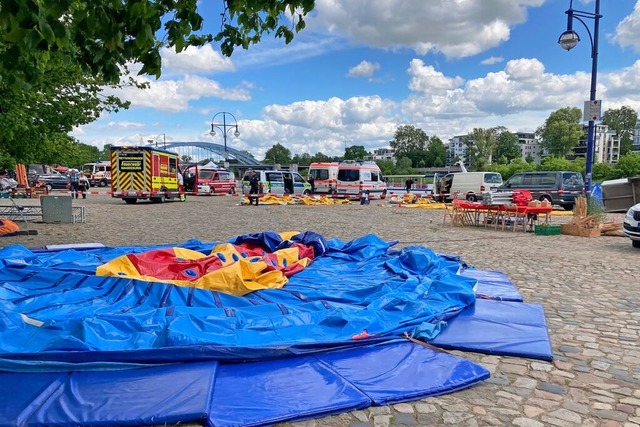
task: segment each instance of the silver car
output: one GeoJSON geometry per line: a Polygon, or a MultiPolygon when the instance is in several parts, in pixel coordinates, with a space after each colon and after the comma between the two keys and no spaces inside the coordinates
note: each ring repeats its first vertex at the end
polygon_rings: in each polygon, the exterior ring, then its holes
{"type": "Polygon", "coordinates": [[[627,212],[624,219],[623,228],[624,233],[632,240],[632,245],[636,248],[640,248],[640,202],[630,208],[627,212]]]}

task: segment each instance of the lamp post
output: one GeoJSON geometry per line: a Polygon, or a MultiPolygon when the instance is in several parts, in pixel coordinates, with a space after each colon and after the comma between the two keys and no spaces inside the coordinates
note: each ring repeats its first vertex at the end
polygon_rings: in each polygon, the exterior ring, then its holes
{"type": "Polygon", "coordinates": [[[227,138],[229,130],[235,129],[234,134],[233,132],[234,137],[238,137],[240,134],[238,127],[237,121],[234,115],[228,112],[219,112],[213,116],[211,125],[211,129],[210,134],[212,137],[216,135],[216,128],[222,132],[224,144],[224,157],[225,167],[229,166],[228,165],[227,138]],[[227,115],[233,119],[234,124],[227,123],[227,115]],[[216,117],[221,116],[222,119],[222,123],[216,123],[216,117]]]}
{"type": "Polygon", "coordinates": [[[166,136],[164,133],[159,135],[154,139],[149,139],[147,140],[150,144],[154,142],[155,140],[155,146],[157,149],[158,145],[158,139],[161,135],[163,138],[163,148],[166,149],[166,136]]]}
{"type": "MultiPolygon", "coordinates": [[[[599,104],[596,100],[597,67],[598,51],[599,26],[600,12],[600,0],[595,0],[595,12],[593,13],[575,10],[572,7],[573,0],[571,0],[569,9],[565,12],[568,16],[567,23],[567,30],[560,35],[558,42],[562,48],[568,51],[574,48],[581,39],[572,27],[573,21],[575,19],[582,23],[588,33],[591,43],[591,52],[592,64],[589,109],[597,104],[599,112],[599,104]],[[594,31],[592,35],[588,27],[582,18],[594,19],[594,31]]],[[[587,194],[590,194],[592,181],[592,171],[594,155],[595,141],[595,116],[591,113],[589,116],[587,142],[586,164],[585,177],[585,185],[587,190],[587,194]]]]}

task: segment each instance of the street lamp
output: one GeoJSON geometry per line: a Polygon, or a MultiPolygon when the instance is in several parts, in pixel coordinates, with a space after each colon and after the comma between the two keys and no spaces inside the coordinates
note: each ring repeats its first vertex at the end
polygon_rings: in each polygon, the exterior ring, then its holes
{"type": "MultiPolygon", "coordinates": [[[[593,13],[575,10],[572,7],[573,0],[571,0],[569,9],[565,12],[568,16],[567,25],[567,30],[560,35],[558,42],[562,48],[568,51],[574,48],[581,39],[572,27],[573,21],[575,19],[582,23],[588,33],[591,43],[591,51],[592,65],[589,107],[601,104],[596,100],[597,65],[598,51],[599,26],[600,12],[600,0],[595,0],[595,12],[593,13]],[[585,22],[581,18],[594,19],[594,29],[593,36],[585,22]]],[[[595,143],[595,118],[593,114],[589,115],[587,142],[585,181],[585,185],[587,190],[587,194],[591,194],[592,172],[595,143]]]]}
{"type": "Polygon", "coordinates": [[[237,121],[234,115],[228,112],[220,112],[215,114],[212,119],[210,135],[213,137],[216,135],[216,128],[222,132],[224,144],[224,156],[225,168],[228,164],[227,139],[228,131],[235,128],[234,134],[233,132],[234,137],[238,137],[240,134],[238,127],[237,121]],[[235,124],[227,124],[227,115],[231,116],[235,124]],[[222,123],[216,123],[216,117],[222,116],[222,123]]]}
{"type": "Polygon", "coordinates": [[[158,139],[161,135],[163,138],[163,146],[165,150],[166,148],[166,136],[164,133],[159,135],[154,139],[149,139],[147,140],[150,144],[154,142],[155,140],[155,146],[157,149],[158,145],[158,139]]]}

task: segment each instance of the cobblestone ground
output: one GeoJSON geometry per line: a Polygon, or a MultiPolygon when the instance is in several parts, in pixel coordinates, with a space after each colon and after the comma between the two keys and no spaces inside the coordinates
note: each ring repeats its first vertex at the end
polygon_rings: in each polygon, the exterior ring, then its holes
{"type": "MultiPolygon", "coordinates": [[[[26,228],[38,230],[38,235],[4,238],[0,244],[20,243],[30,247],[58,243],[101,242],[108,245],[171,243],[193,238],[205,241],[222,241],[239,234],[269,230],[312,230],[327,236],[347,240],[372,232],[387,240],[398,240],[400,245],[424,245],[440,252],[460,255],[466,262],[479,268],[504,271],[529,302],[542,304],[545,309],[555,360],[549,363],[526,359],[466,353],[455,353],[481,364],[491,371],[492,377],[478,386],[452,394],[383,407],[377,407],[289,425],[298,427],[475,425],[556,426],[640,426],[640,348],[638,342],[640,331],[640,283],[638,269],[640,250],[634,249],[628,239],[619,237],[584,238],[569,236],[545,236],[472,227],[442,227],[442,211],[389,207],[377,200],[368,206],[353,205],[321,206],[238,206],[239,197],[191,197],[185,202],[127,205],[121,201],[102,195],[74,201],[74,205],[86,205],[87,224],[28,224],[26,228]]],[[[568,217],[554,217],[552,223],[566,222],[568,217]]],[[[38,200],[26,200],[23,204],[38,204],[38,200]]],[[[621,221],[621,215],[612,215],[612,219],[621,221]]]]}

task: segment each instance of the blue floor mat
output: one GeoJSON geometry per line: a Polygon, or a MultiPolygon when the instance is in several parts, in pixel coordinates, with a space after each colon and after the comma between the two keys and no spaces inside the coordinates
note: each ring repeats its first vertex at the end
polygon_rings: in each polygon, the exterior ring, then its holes
{"type": "Polygon", "coordinates": [[[442,348],[491,354],[524,357],[549,361],[554,360],[542,305],[517,302],[486,300],[478,299],[474,305],[465,309],[459,314],[449,320],[447,326],[429,343],[442,348]]]}
{"type": "Polygon", "coordinates": [[[384,345],[322,354],[315,356],[331,367],[339,375],[350,382],[369,397],[375,405],[380,406],[399,402],[415,400],[452,392],[469,387],[489,377],[489,372],[482,366],[456,356],[409,342],[401,342],[384,345]]]}
{"type": "Polygon", "coordinates": [[[480,298],[497,299],[495,300],[522,302],[523,298],[521,294],[504,273],[498,271],[480,270],[471,268],[462,270],[460,275],[478,280],[475,288],[474,288],[476,296],[480,298]]]}
{"type": "Polygon", "coordinates": [[[246,426],[262,426],[285,421],[320,417],[368,407],[372,403],[368,397],[347,381],[335,374],[311,355],[297,358],[239,364],[224,364],[220,366],[211,400],[211,412],[208,418],[208,425],[217,427],[246,426]]]}
{"type": "Polygon", "coordinates": [[[0,389],[4,403],[0,412],[0,426],[75,426],[80,425],[103,426],[132,426],[197,421],[204,421],[209,412],[208,405],[218,362],[207,362],[162,366],[150,368],[114,371],[94,371],[63,373],[0,373],[0,389]]]}

